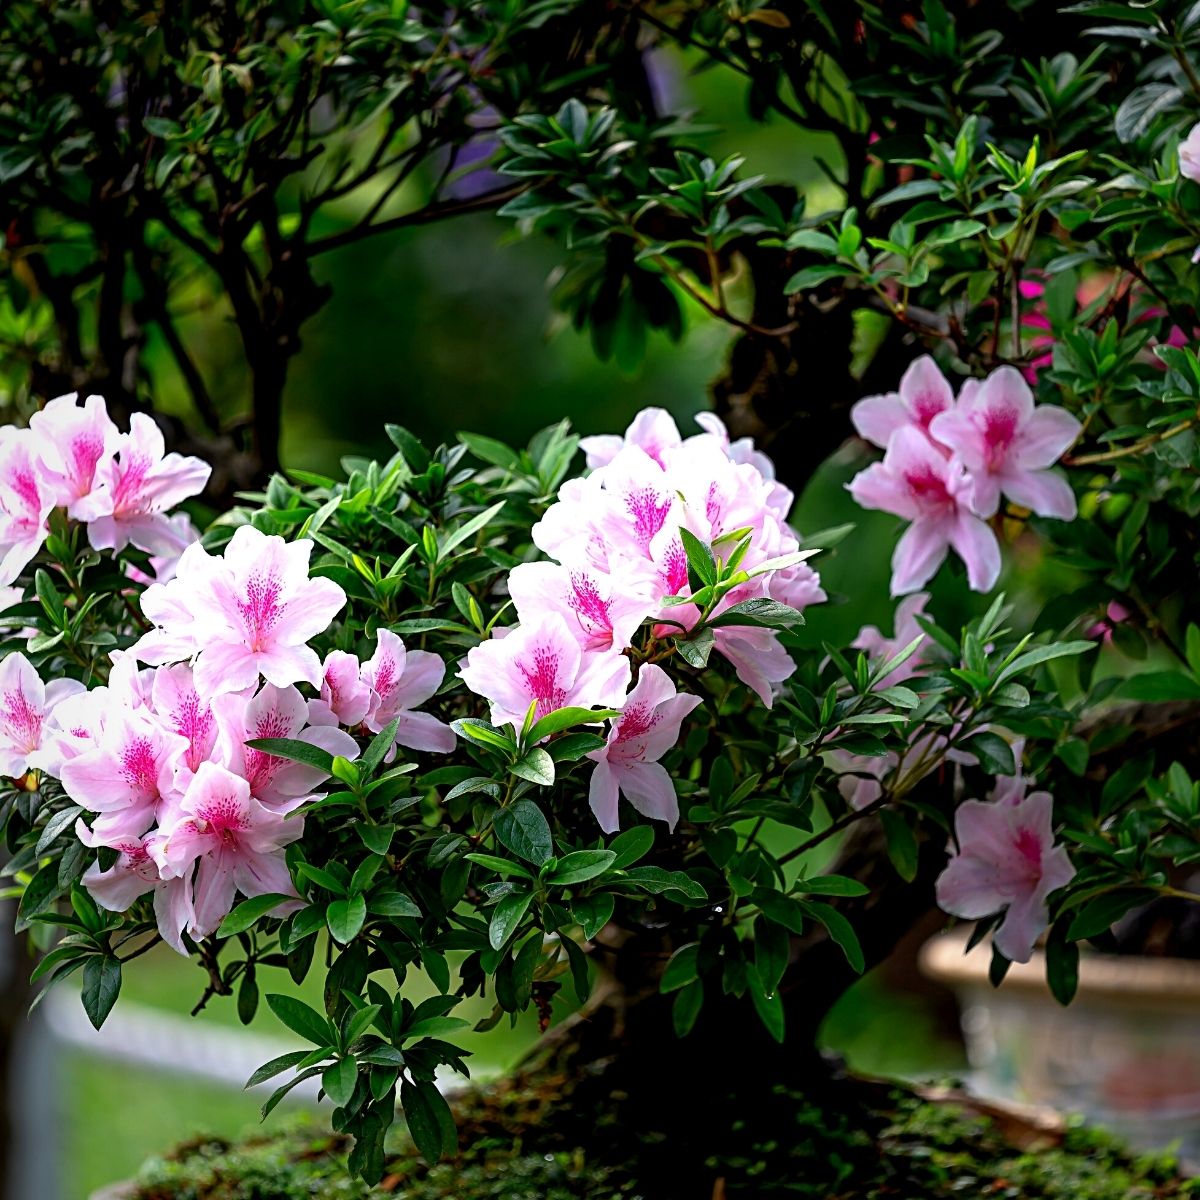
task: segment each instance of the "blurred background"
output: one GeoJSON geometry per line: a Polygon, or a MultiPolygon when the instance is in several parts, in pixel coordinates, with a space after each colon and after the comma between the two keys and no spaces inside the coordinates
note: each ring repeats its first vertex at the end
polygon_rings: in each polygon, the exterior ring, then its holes
{"type": "MultiPolygon", "coordinates": [[[[644,405],[665,406],[687,433],[727,352],[729,329],[692,310],[678,344],[653,334],[636,370],[598,361],[588,340],[558,318],[549,299],[555,255],[547,244],[518,237],[511,222],[484,215],[397,233],[320,259],[334,298],[304,329],[304,350],[292,365],[286,396],[282,461],[290,466],[335,472],[343,454],[390,454],[382,425],[395,421],[435,444],[468,429],[520,444],[539,428],[566,417],[583,433],[621,431],[644,405]]],[[[92,1032],[75,997],[66,986],[42,1005],[20,1049],[30,1087],[22,1120],[68,1131],[64,1151],[26,1163],[20,1196],[80,1200],[101,1185],[129,1176],[147,1156],[200,1132],[234,1135],[254,1124],[263,1095],[243,1093],[240,1082],[263,1060],[291,1047],[291,1038],[264,1005],[250,1027],[240,1025],[232,999],[216,998],[197,1017],[188,1017],[205,984],[198,967],[163,948],[129,965],[120,1002],[102,1034],[92,1032]]],[[[965,1065],[950,995],[919,984],[910,953],[898,965],[864,979],[831,1015],[825,1042],[862,1072],[914,1076],[951,1072],[965,1065]]],[[[894,518],[855,509],[842,486],[866,459],[862,449],[851,443],[807,482],[793,519],[802,533],[854,521],[858,530],[836,553],[818,560],[832,603],[809,612],[806,636],[813,645],[852,637],[862,620],[891,629],[888,564],[897,528],[894,518]],[[836,600],[852,590],[853,612],[836,600]]],[[[815,162],[837,152],[787,123],[751,121],[744,113],[744,86],[719,71],[693,76],[685,59],[663,59],[663,85],[674,90],[679,109],[699,108],[721,133],[697,138],[716,157],[737,151],[747,154],[746,173],[804,182],[811,213],[837,207],[841,198],[815,162]]],[[[200,296],[184,330],[201,353],[200,366],[216,397],[244,395],[242,352],[234,329],[200,296]]],[[[485,1077],[513,1064],[536,1035],[531,1023],[468,1037],[476,1075],[485,1077]]],[[[950,628],[973,607],[958,576],[943,571],[933,607],[950,628]]],[[[184,390],[172,394],[168,365],[158,405],[185,414],[184,390]]],[[[263,992],[289,990],[284,976],[259,981],[263,992]]],[[[356,193],[356,204],[365,207],[372,197],[356,193]]],[[[22,961],[9,978],[28,972],[22,961]]]]}

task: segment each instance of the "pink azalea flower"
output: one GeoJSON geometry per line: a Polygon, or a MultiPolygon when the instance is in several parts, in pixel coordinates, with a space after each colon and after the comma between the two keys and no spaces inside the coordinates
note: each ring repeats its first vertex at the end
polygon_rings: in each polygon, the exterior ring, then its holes
{"type": "Polygon", "coordinates": [[[252,797],[246,780],[213,763],[203,763],[192,779],[172,822],[161,830],[162,835],[152,851],[163,878],[188,878],[193,864],[197,864],[193,885],[193,914],[188,930],[197,940],[213,933],[233,906],[235,894],[239,890],[246,898],[273,893],[296,895],[284,858],[283,848],[303,835],[303,820],[273,813],[252,797]]]}
{"type": "Polygon", "coordinates": [[[694,418],[708,436],[715,438],[733,463],[752,465],[768,484],[767,507],[782,521],[786,521],[794,503],[794,493],[776,480],[774,464],[766,454],[756,448],[753,439],[744,437],[731,441],[724,422],[713,412],[701,412],[694,418]]]}
{"type": "Polygon", "coordinates": [[[371,707],[372,701],[371,686],[360,679],[360,663],[356,656],[347,652],[334,650],[328,654],[323,665],[319,701],[310,702],[310,715],[317,704],[323,706],[323,715],[321,720],[309,715],[314,724],[339,724],[352,728],[362,723],[371,707]]]}
{"type": "Polygon", "coordinates": [[[104,728],[92,747],[62,763],[61,780],[66,794],[90,812],[100,814],[92,826],[91,836],[83,840],[90,845],[117,845],[145,834],[160,816],[172,794],[176,764],[189,747],[185,739],[161,727],[145,709],[130,710],[118,708],[105,715],[104,728]]]}
{"type": "Polygon", "coordinates": [[[901,379],[899,391],[860,399],[851,409],[851,420],[860,437],[885,450],[893,434],[903,428],[915,428],[932,438],[931,423],[938,414],[953,410],[955,402],[952,388],[930,355],[922,355],[910,365],[901,379]]]}
{"type": "Polygon", "coordinates": [[[936,882],[937,903],[946,913],[973,920],[1006,910],[1004,919],[994,935],[994,944],[1005,957],[1015,962],[1029,962],[1036,940],[1048,925],[1047,896],[1070,882],[1076,873],[1064,848],[1054,845],[1052,822],[1052,797],[1047,792],[1035,792],[1016,803],[967,801],[958,808],[954,822],[959,849],[936,882]]]}
{"type": "Polygon", "coordinates": [[[820,574],[803,562],[774,572],[767,577],[766,589],[769,597],[796,609],[802,611],[811,605],[825,602],[829,598],[821,585],[820,574]]]}
{"type": "Polygon", "coordinates": [[[1107,644],[1112,644],[1116,626],[1129,618],[1132,614],[1130,610],[1119,601],[1114,600],[1109,602],[1101,619],[1088,627],[1085,633],[1086,637],[1099,640],[1107,644]]]}
{"type": "Polygon", "coordinates": [[[88,523],[88,539],[93,548],[119,550],[131,543],[151,554],[170,554],[178,551],[178,539],[165,513],[182,501],[203,491],[212,469],[200,459],[166,452],[162,431],[148,414],[136,413],[131,417],[130,432],[123,437],[116,457],[100,459],[95,468],[94,488],[75,503],[75,516],[88,523]]]}
{"type": "Polygon", "coordinates": [[[0,661],[0,775],[17,779],[32,768],[46,770],[56,765],[46,727],[50,716],[58,704],[71,696],[85,691],[82,683],[68,679],[57,679],[45,685],[34,668],[23,654],[15,651],[0,661]]]}
{"type": "Polygon", "coordinates": [[[581,438],[580,445],[585,454],[587,468],[592,469],[607,465],[626,446],[636,446],[661,465],[664,451],[680,444],[682,439],[675,421],[665,409],[650,407],[639,412],[627,429],[624,438],[614,435],[601,435],[581,438]]]}
{"type": "Polygon", "coordinates": [[[34,455],[30,431],[6,427],[0,429],[0,585],[11,585],[41,548],[49,532],[47,518],[54,505],[52,492],[34,455]]]}
{"type": "MultiPolygon", "coordinates": [[[[863,626],[850,646],[866,652],[873,665],[888,661],[918,638],[927,636],[915,618],[925,615],[925,607],[930,597],[928,592],[919,592],[906,597],[897,605],[894,616],[894,637],[888,638],[876,626],[863,626]]],[[[903,663],[879,681],[878,686],[883,689],[900,683],[918,673],[925,660],[924,651],[926,647],[922,645],[903,663]]]]}
{"type": "Polygon", "coordinates": [[[120,852],[116,861],[108,870],[102,871],[97,862],[86,872],[81,881],[98,905],[110,911],[125,913],[139,897],[153,890],[155,913],[160,933],[166,943],[179,953],[186,956],[188,952],[181,939],[181,931],[193,922],[192,896],[188,881],[181,877],[163,880],[152,852],[160,839],[158,834],[123,842],[115,847],[120,852]]]}
{"type": "Polygon", "coordinates": [[[104,400],[99,395],[88,396],[80,408],[76,392],[52,400],[29,420],[36,454],[39,458],[55,504],[66,508],[68,516],[79,519],[78,502],[91,493],[95,485],[97,468],[103,459],[111,459],[121,446],[121,435],[108,415],[104,400]]]}
{"type": "Polygon", "coordinates": [[[918,590],[933,576],[951,547],[965,561],[972,590],[987,592],[995,585],[1000,569],[1000,549],[994,533],[973,511],[974,485],[959,461],[947,459],[920,431],[905,426],[892,434],[884,459],[861,472],[847,486],[860,506],[890,512],[912,522],[900,539],[892,559],[891,594],[900,595],[918,590]]]}
{"type": "MultiPolygon", "coordinates": [[[[635,631],[657,606],[657,589],[649,586],[649,577],[618,579],[587,568],[570,568],[546,562],[520,564],[508,574],[508,587],[520,621],[530,623],[550,612],[560,613],[583,648],[596,651],[613,650],[620,651],[631,644],[635,631]]],[[[686,583],[686,559],[683,578],[686,583]]]]}
{"type": "Polygon", "coordinates": [[[930,427],[934,437],[951,448],[970,473],[974,484],[974,508],[985,518],[997,512],[1001,491],[1012,501],[1042,516],[1071,520],[1077,512],[1074,493],[1064,477],[1049,469],[1076,440],[1082,427],[1077,419],[1060,407],[1048,405],[1035,406],[1030,388],[1015,367],[1001,366],[975,388],[964,387],[955,410],[935,416],[930,427]]]}
{"type": "Polygon", "coordinates": [[[281,688],[301,680],[318,688],[322,677],[320,660],[306,642],[326,629],[347,600],[344,591],[330,579],[309,578],[308,565],[313,543],[307,540],[290,543],[247,526],[238,527],[220,559],[194,546],[182,555],[175,583],[148,588],[142,599],[143,611],[161,627],[142,639],[133,649],[142,659],[161,658],[163,641],[171,642],[175,628],[183,625],[181,613],[190,614],[185,633],[196,652],[195,681],[198,691],[207,697],[256,685],[260,676],[281,688]]]}
{"type": "Polygon", "coordinates": [[[625,697],[631,676],[629,660],[620,654],[584,652],[561,615],[549,612],[538,621],[513,628],[504,637],[495,637],[470,650],[458,673],[470,690],[490,700],[493,723],[522,725],[530,705],[536,703],[536,718],[565,707],[619,707],[625,697]]]}
{"type": "Polygon", "coordinates": [[[1179,167],[1180,173],[1183,177],[1193,181],[1200,182],[1200,123],[1196,123],[1190,130],[1186,137],[1180,144],[1178,149],[1179,167]]]}
{"type": "Polygon", "coordinates": [[[640,670],[638,681],[625,700],[621,717],[612,719],[605,747],[587,754],[597,764],[590,780],[589,803],[602,829],[609,834],[617,830],[620,793],[644,816],[665,821],[672,830],[679,817],[678,801],[670,775],[658,761],[677,743],[684,718],[701,702],[699,697],[677,693],[674,684],[660,667],[645,664],[640,670]]]}
{"type": "Polygon", "coordinates": [[[445,674],[445,665],[437,655],[422,650],[407,650],[399,636],[381,628],[377,634],[377,646],[373,657],[363,665],[362,680],[371,689],[371,704],[365,722],[368,729],[377,734],[399,717],[394,744],[421,751],[448,753],[454,749],[456,739],[452,728],[431,714],[413,711],[432,697],[440,686],[445,674]]]}
{"type": "Polygon", "coordinates": [[[186,548],[176,564],[174,576],[169,580],[155,583],[147,587],[139,599],[143,615],[155,627],[140,638],[130,650],[141,662],[156,666],[191,658],[201,648],[194,611],[196,600],[213,569],[213,559],[198,542],[186,548]]]}
{"type": "Polygon", "coordinates": [[[770,708],[781,684],[794,673],[797,665],[779,641],[775,630],[745,626],[727,626],[714,629],[714,649],[733,665],[738,679],[757,694],[766,707],[770,708]]]}
{"type": "Polygon", "coordinates": [[[332,725],[308,724],[309,708],[296,688],[266,684],[252,699],[238,693],[220,695],[212,701],[218,732],[215,759],[246,781],[255,800],[271,810],[286,814],[308,801],[314,790],[326,777],[321,770],[244,745],[248,741],[264,738],[284,738],[308,742],[336,756],[352,759],[358,756],[358,744],[350,734],[332,725]]]}

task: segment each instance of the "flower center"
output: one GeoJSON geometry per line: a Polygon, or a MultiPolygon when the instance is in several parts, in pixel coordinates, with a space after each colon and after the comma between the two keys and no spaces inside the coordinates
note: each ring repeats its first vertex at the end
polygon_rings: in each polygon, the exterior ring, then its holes
{"type": "Polygon", "coordinates": [[[650,487],[641,487],[632,490],[626,494],[625,500],[627,508],[634,521],[635,536],[644,552],[654,536],[662,527],[671,504],[670,498],[660,499],[658,492],[650,487]]]}
{"type": "Polygon", "coordinates": [[[32,706],[26,697],[17,689],[5,694],[3,698],[3,706],[0,710],[0,718],[11,741],[20,749],[28,753],[38,749],[40,744],[43,714],[40,710],[32,706]]]}
{"type": "Polygon", "coordinates": [[[530,697],[538,702],[534,715],[539,718],[564,706],[568,693],[559,681],[559,656],[547,647],[536,647],[533,652],[531,664],[522,663],[518,666],[524,678],[530,697]]]}
{"type": "Polygon", "coordinates": [[[136,736],[127,743],[121,754],[121,767],[123,776],[135,793],[145,796],[157,795],[157,768],[153,746],[148,737],[136,736]]]}
{"type": "Polygon", "coordinates": [[[286,602],[281,601],[281,585],[277,578],[253,575],[246,585],[245,598],[236,602],[245,627],[250,648],[256,652],[261,651],[264,643],[284,612],[286,602]]]}
{"type": "Polygon", "coordinates": [[[987,410],[985,418],[984,435],[986,464],[989,470],[996,470],[1002,466],[1010,448],[1016,432],[1017,422],[1017,412],[1013,409],[1006,406],[987,410]]]}

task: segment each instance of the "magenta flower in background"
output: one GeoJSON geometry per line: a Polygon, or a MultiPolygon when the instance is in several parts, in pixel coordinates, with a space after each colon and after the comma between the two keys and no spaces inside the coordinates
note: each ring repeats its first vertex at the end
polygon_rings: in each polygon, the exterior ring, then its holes
{"type": "Polygon", "coordinates": [[[930,427],[935,416],[953,409],[955,402],[952,388],[931,356],[923,354],[909,366],[902,378],[898,392],[866,397],[858,401],[851,409],[851,420],[855,429],[862,438],[883,449],[887,449],[892,434],[903,428],[915,428],[932,438],[930,427]]]}
{"type": "Polygon", "coordinates": [[[23,653],[13,652],[0,661],[0,775],[18,778],[31,768],[46,769],[55,765],[47,751],[47,721],[57,705],[71,696],[84,692],[83,684],[69,679],[58,679],[45,684],[23,653]]]}
{"type": "Polygon", "coordinates": [[[1041,516],[1072,520],[1077,512],[1074,493],[1064,477],[1050,469],[1078,437],[1082,427],[1077,419],[1064,409],[1050,405],[1036,406],[1028,384],[1015,368],[1002,365],[976,386],[963,386],[956,409],[934,416],[930,426],[933,435],[953,451],[969,472],[974,485],[974,509],[983,517],[996,513],[1001,495],[1041,516]]]}
{"type": "Polygon", "coordinates": [[[713,629],[714,649],[731,663],[739,680],[757,694],[767,708],[771,708],[779,685],[794,673],[796,664],[773,630],[746,626],[730,626],[713,629]]]}
{"type": "Polygon", "coordinates": [[[882,780],[900,761],[895,753],[877,756],[857,755],[841,749],[836,749],[828,753],[827,758],[831,766],[839,772],[838,787],[839,793],[852,809],[860,811],[880,799],[883,794],[882,780]]]}
{"type": "Polygon", "coordinates": [[[469,689],[489,700],[494,724],[514,723],[519,729],[531,704],[536,704],[537,719],[565,706],[618,708],[624,700],[631,676],[629,660],[621,654],[584,652],[561,615],[549,612],[536,622],[515,627],[470,650],[458,673],[469,689]]]}
{"type": "MultiPolygon", "coordinates": [[[[930,597],[926,591],[906,596],[896,607],[894,617],[894,637],[888,638],[876,626],[863,626],[851,644],[853,648],[864,651],[873,665],[888,661],[918,638],[927,637],[916,618],[925,615],[925,607],[930,597]]],[[[909,658],[881,679],[877,686],[883,689],[900,683],[918,673],[925,660],[924,654],[925,646],[921,644],[909,658]]]]}
{"type": "Polygon", "coordinates": [[[166,453],[162,432],[152,418],[142,412],[132,414],[129,433],[123,436],[116,457],[103,457],[96,463],[93,489],[74,504],[75,516],[88,523],[88,539],[93,548],[119,550],[131,543],[152,555],[179,553],[179,535],[172,527],[166,511],[204,490],[212,468],[198,458],[166,453]]]}
{"type": "MultiPolygon", "coordinates": [[[[428,713],[413,711],[432,697],[441,685],[445,672],[445,665],[437,655],[423,650],[407,650],[401,638],[391,631],[380,629],[378,633],[376,651],[370,660],[362,665],[362,681],[370,688],[371,700],[365,722],[368,729],[377,734],[398,718],[394,744],[421,751],[447,753],[454,749],[456,739],[453,730],[445,723],[428,713]]],[[[394,746],[388,753],[388,762],[394,754],[394,746]]]]}
{"type": "Polygon", "coordinates": [[[1191,129],[1186,137],[1180,144],[1178,150],[1179,168],[1181,176],[1196,182],[1200,182],[1200,123],[1196,123],[1191,129]]]}
{"type": "Polygon", "coordinates": [[[1015,803],[1004,799],[992,802],[966,801],[956,811],[955,828],[959,848],[936,882],[937,904],[947,913],[967,919],[977,919],[1005,911],[1004,918],[992,937],[1002,955],[1014,962],[1028,962],[1038,938],[1048,925],[1047,896],[1070,882],[1076,873],[1064,848],[1054,845],[1052,822],[1052,797],[1047,792],[1036,792],[1015,803]]]}
{"type": "Polygon", "coordinates": [[[892,434],[884,459],[860,472],[847,487],[861,507],[889,512],[912,522],[899,540],[892,558],[891,594],[902,595],[919,589],[932,577],[952,547],[967,566],[969,583],[973,590],[987,592],[995,585],[1000,569],[1000,549],[994,533],[973,511],[974,486],[960,462],[949,459],[917,429],[905,426],[892,434]]]}
{"type": "MultiPolygon", "coordinates": [[[[583,649],[598,651],[615,650],[619,652],[630,644],[638,627],[658,606],[659,591],[650,585],[650,575],[647,571],[640,577],[616,578],[586,567],[570,568],[547,562],[518,564],[508,575],[508,588],[521,623],[534,622],[549,611],[561,614],[583,649]]],[[[683,577],[686,583],[686,558],[683,577]]]]}
{"type": "Polygon", "coordinates": [[[0,429],[0,586],[10,585],[40,550],[49,532],[47,519],[54,506],[52,491],[34,455],[29,431],[6,427],[0,429]]]}
{"type": "Polygon", "coordinates": [[[610,834],[619,828],[618,807],[621,793],[644,816],[665,821],[672,830],[679,817],[678,802],[671,776],[658,761],[677,743],[684,718],[701,702],[699,697],[678,693],[670,678],[660,667],[645,664],[640,670],[638,681],[625,699],[621,716],[611,720],[605,746],[586,755],[596,763],[590,782],[589,803],[602,829],[610,834]]]}
{"type": "Polygon", "coordinates": [[[246,780],[213,763],[203,763],[179,803],[173,820],[163,827],[152,852],[163,878],[187,878],[193,864],[197,864],[192,888],[193,914],[188,930],[195,939],[211,935],[232,908],[236,891],[248,898],[273,893],[296,895],[283,855],[283,848],[303,835],[303,820],[273,813],[252,797],[246,780]]]}
{"type": "Polygon", "coordinates": [[[79,502],[89,495],[96,485],[97,468],[102,461],[113,457],[121,447],[122,439],[117,427],[109,417],[104,400],[98,395],[88,396],[81,407],[78,403],[78,393],[71,393],[52,400],[30,418],[31,443],[40,462],[55,505],[66,507],[68,517],[85,519],[78,510],[79,502]]]}

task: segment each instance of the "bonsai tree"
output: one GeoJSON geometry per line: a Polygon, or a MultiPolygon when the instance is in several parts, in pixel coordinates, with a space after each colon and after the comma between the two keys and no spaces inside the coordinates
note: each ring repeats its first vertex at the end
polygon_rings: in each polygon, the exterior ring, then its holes
{"type": "MultiPolygon", "coordinates": [[[[1200,688],[1200,633],[1190,605],[1200,369],[1193,347],[1199,200],[1193,17],[1187,5],[1037,7],[1048,49],[1096,43],[1082,62],[1067,49],[1034,64],[1012,57],[1030,5],[976,6],[956,15],[932,0],[917,12],[816,4],[532,11],[513,26],[482,5],[452,13],[432,49],[409,17],[351,4],[313,22],[324,37],[411,47],[455,56],[469,92],[489,58],[460,49],[456,21],[486,37],[571,28],[587,70],[548,105],[539,86],[491,106],[509,218],[562,239],[567,266],[560,295],[603,353],[634,355],[648,328],[675,329],[685,302],[738,329],[729,369],[698,432],[649,409],[623,434],[579,442],[561,425],[519,449],[476,433],[432,450],[396,426],[388,462],[347,461],[342,479],[278,472],[197,538],[179,508],[209,482],[193,444],[169,453],[140,388],[50,401],[0,444],[0,582],[11,588],[0,692],[8,869],[22,893],[19,921],[45,949],[39,980],[81,972],[85,1007],[98,1025],[116,1000],[124,961],[162,940],[201,963],[205,998],[231,994],[248,1020],[271,973],[326,971],[323,1012],[273,982],[265,1000],[307,1046],[263,1067],[256,1080],[319,1078],[363,1178],[377,1180],[396,1103],[428,1159],[451,1149],[454,1125],[433,1076],[467,1068],[458,1001],[484,993],[497,1021],[571,991],[582,1010],[550,1031],[530,1070],[572,1085],[581,1114],[612,1106],[658,1132],[679,1173],[704,1178],[704,1147],[739,1118],[772,1119],[774,1083],[825,1087],[814,1031],[834,1000],[936,904],[991,938],[995,982],[1043,937],[1049,987],[1070,1001],[1081,942],[1107,944],[1124,914],[1159,898],[1194,902],[1185,879],[1197,845],[1194,712],[1200,688]],[[840,138],[843,209],[807,215],[795,185],[742,178],[738,160],[712,161],[664,116],[630,101],[647,44],[678,44],[747,77],[752,104],[840,138]],[[796,630],[823,620],[822,555],[856,552],[854,531],[795,532],[790,488],[857,433],[853,500],[900,518],[892,564],[893,625],[809,649],[796,630]],[[924,585],[963,568],[980,608],[951,628],[924,585]],[[1015,561],[1058,563],[1050,601],[1015,561]],[[438,994],[414,1006],[404,984],[422,972],[438,994]]],[[[214,158],[203,129],[174,168],[154,167],[179,205],[207,203],[214,158]]],[[[234,256],[274,254],[250,168],[234,256]]],[[[179,214],[160,225],[171,255],[221,231],[179,214]]],[[[302,201],[289,252],[321,243],[302,201]]],[[[286,57],[292,42],[264,11],[260,37],[286,57]]],[[[45,186],[52,170],[35,154],[16,185],[45,186]]],[[[136,162],[158,164],[165,132],[149,130],[136,162]]],[[[246,116],[222,99],[211,127],[246,116]]]]}

